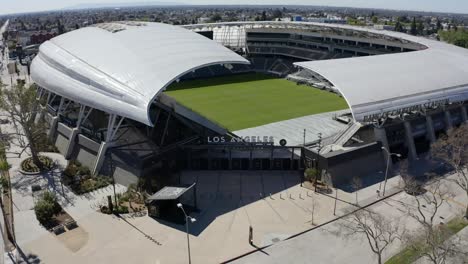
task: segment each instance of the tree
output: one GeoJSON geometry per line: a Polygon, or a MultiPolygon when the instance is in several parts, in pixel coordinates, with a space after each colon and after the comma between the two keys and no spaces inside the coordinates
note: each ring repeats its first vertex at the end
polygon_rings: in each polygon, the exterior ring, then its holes
{"type": "Polygon", "coordinates": [[[422,21],[420,21],[422,20],[418,21],[417,26],[417,34],[422,35],[424,35],[424,31],[425,27],[422,21]]]}
{"type": "Polygon", "coordinates": [[[439,18],[437,19],[436,28],[437,31],[444,29],[443,28],[442,24],[439,18]]]}
{"type": "Polygon", "coordinates": [[[379,214],[369,209],[362,209],[353,213],[342,221],[344,222],[340,227],[340,234],[344,235],[347,238],[354,239],[363,236],[365,237],[372,252],[376,255],[378,264],[383,264],[382,255],[386,248],[401,237],[403,228],[398,221],[393,220],[386,218],[379,214]]]}
{"type": "Polygon", "coordinates": [[[3,192],[5,192],[8,190],[9,186],[9,182],[6,176],[7,173],[10,168],[10,166],[7,161],[5,157],[0,154],[0,186],[3,192]]]}
{"type": "Polygon", "coordinates": [[[283,15],[281,10],[279,9],[275,9],[272,14],[272,18],[274,19],[277,18],[281,18],[282,16],[283,15]]]}
{"type": "MultiPolygon", "coordinates": [[[[468,198],[468,174],[467,170],[468,160],[468,124],[464,124],[459,127],[448,130],[447,135],[439,138],[431,147],[431,154],[432,158],[445,164],[450,166],[455,172],[454,178],[449,178],[448,180],[453,182],[463,190],[468,198]]],[[[465,216],[468,220],[468,202],[466,205],[465,216]]]]}
{"type": "Polygon", "coordinates": [[[371,19],[373,24],[377,24],[378,22],[378,17],[374,15],[374,17],[373,15],[371,19]]]}
{"type": "Polygon", "coordinates": [[[415,35],[417,35],[417,31],[416,18],[413,18],[410,28],[410,34],[415,35]]]}
{"type": "Polygon", "coordinates": [[[57,26],[58,34],[60,35],[64,33],[65,33],[65,28],[64,26],[58,18],[57,22],[57,26]]]}
{"type": "Polygon", "coordinates": [[[441,178],[429,178],[430,184],[425,187],[428,190],[421,194],[419,190],[421,186],[412,175],[409,175],[406,164],[402,164],[402,170],[400,173],[403,179],[405,192],[412,193],[413,203],[402,203],[408,216],[414,220],[419,224],[419,228],[413,232],[408,232],[404,238],[408,248],[417,253],[417,255],[426,259],[432,263],[437,264],[445,263],[446,259],[451,256],[455,256],[460,252],[455,241],[447,239],[450,231],[443,224],[435,222],[441,207],[454,196],[441,178]]]}
{"type": "Polygon", "coordinates": [[[18,85],[14,86],[10,89],[5,86],[0,86],[0,110],[3,110],[12,123],[15,131],[9,136],[9,144],[15,144],[22,148],[21,152],[17,153],[19,156],[29,148],[33,162],[38,168],[42,169],[43,165],[39,158],[39,150],[46,142],[43,140],[45,129],[43,122],[35,122],[36,116],[38,109],[38,101],[36,98],[36,88],[34,85],[27,87],[24,84],[20,83],[18,85]]]}
{"type": "Polygon", "coordinates": [[[217,14],[212,15],[210,19],[212,22],[217,22],[222,20],[222,18],[220,14],[216,13],[217,14]]]}
{"type": "Polygon", "coordinates": [[[261,21],[266,21],[267,19],[266,11],[263,11],[261,15],[261,21]]]}
{"type": "Polygon", "coordinates": [[[395,29],[393,29],[397,32],[402,32],[404,31],[401,23],[399,22],[401,21],[397,21],[395,25],[395,29]]]}
{"type": "Polygon", "coordinates": [[[446,263],[449,257],[455,257],[460,254],[463,255],[463,249],[460,248],[460,241],[458,237],[450,237],[453,235],[447,227],[441,224],[442,225],[433,226],[423,232],[415,231],[406,239],[407,246],[420,257],[425,259],[434,264],[439,264],[446,263]]]}

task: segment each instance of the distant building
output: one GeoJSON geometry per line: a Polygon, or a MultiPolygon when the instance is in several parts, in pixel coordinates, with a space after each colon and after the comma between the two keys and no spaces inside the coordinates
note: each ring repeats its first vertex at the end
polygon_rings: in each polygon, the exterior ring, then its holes
{"type": "Polygon", "coordinates": [[[389,25],[384,25],[376,24],[375,26],[374,24],[374,29],[381,30],[386,30],[393,31],[395,28],[395,26],[389,25]]]}
{"type": "Polygon", "coordinates": [[[320,23],[337,24],[346,24],[347,22],[346,20],[338,17],[310,17],[303,20],[303,21],[320,23]]]}
{"type": "Polygon", "coordinates": [[[51,39],[56,36],[57,36],[57,33],[53,32],[35,32],[37,33],[33,33],[30,37],[30,44],[41,44],[46,41],[51,39]]]}
{"type": "Polygon", "coordinates": [[[297,22],[302,21],[303,21],[303,20],[302,16],[298,15],[294,16],[293,17],[293,21],[299,21],[297,22]]]}
{"type": "Polygon", "coordinates": [[[199,18],[198,19],[198,23],[206,23],[210,22],[210,18],[208,17],[201,17],[199,18]]]}

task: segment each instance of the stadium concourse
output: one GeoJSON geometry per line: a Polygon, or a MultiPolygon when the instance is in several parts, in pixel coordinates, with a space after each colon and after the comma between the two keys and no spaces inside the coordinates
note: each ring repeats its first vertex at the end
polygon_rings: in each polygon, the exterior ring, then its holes
{"type": "Polygon", "coordinates": [[[176,181],[177,172],[199,170],[287,170],[298,172],[307,167],[315,167],[322,171],[323,179],[331,185],[344,184],[356,175],[370,175],[384,169],[388,151],[401,154],[403,159],[417,160],[420,154],[428,151],[430,145],[443,131],[467,121],[468,77],[468,51],[442,42],[391,32],[339,25],[295,22],[239,22],[191,25],[181,27],[149,22],[115,22],[94,25],[67,33],[44,43],[31,66],[31,76],[38,86],[38,96],[43,106],[41,117],[49,124],[48,135],[67,159],[78,160],[96,173],[112,174],[118,183],[125,185],[137,182],[139,178],[160,175],[176,181]]]}

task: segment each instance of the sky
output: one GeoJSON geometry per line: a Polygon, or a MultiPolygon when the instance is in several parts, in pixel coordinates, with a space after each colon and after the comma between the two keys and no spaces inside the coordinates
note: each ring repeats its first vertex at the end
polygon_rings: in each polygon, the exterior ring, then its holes
{"type": "MultiPolygon", "coordinates": [[[[468,1],[464,0],[260,0],[252,2],[251,0],[235,0],[227,2],[230,4],[250,4],[254,3],[258,5],[265,4],[288,5],[316,5],[335,6],[356,7],[379,8],[424,11],[452,12],[461,13],[468,13],[468,1]]],[[[135,2],[157,2],[158,0],[153,1],[145,0],[99,0],[95,1],[91,0],[0,0],[0,14],[6,14],[53,10],[73,6],[86,3],[117,3],[122,2],[126,3],[135,2]]],[[[225,4],[226,0],[161,0],[158,2],[171,2],[175,3],[196,4],[204,5],[211,4],[225,4]]]]}

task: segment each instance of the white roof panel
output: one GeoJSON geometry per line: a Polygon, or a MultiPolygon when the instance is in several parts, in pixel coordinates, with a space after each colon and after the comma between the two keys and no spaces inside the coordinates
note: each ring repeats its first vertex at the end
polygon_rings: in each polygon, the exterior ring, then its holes
{"type": "Polygon", "coordinates": [[[247,60],[241,56],[205,37],[184,28],[165,24],[155,23],[124,24],[113,23],[118,30],[112,31],[98,26],[79,29],[57,37],[41,45],[39,54],[33,61],[31,68],[32,79],[40,86],[60,95],[86,105],[100,110],[136,120],[145,124],[152,125],[148,115],[148,110],[155,97],[171,83],[186,73],[202,67],[218,64],[249,64],[247,60]]]}
{"type": "MultiPolygon", "coordinates": [[[[300,62],[294,64],[317,73],[332,83],[342,94],[350,106],[354,117],[358,121],[364,121],[367,117],[408,107],[422,105],[440,101],[461,102],[468,99],[468,50],[445,43],[400,33],[354,28],[353,29],[391,36],[421,44],[428,48],[409,52],[391,54],[328,60],[300,62]]],[[[338,26],[342,28],[351,28],[348,26],[338,26]]]]}

